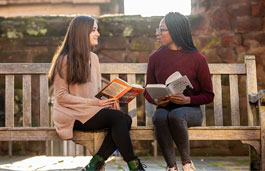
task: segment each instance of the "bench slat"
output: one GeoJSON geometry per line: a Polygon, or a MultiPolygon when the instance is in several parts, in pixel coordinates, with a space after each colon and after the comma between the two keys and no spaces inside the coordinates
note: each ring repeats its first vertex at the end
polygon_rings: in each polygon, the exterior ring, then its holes
{"type": "Polygon", "coordinates": [[[14,127],[14,75],[6,75],[5,78],[5,126],[12,127],[14,127]]]}
{"type": "Polygon", "coordinates": [[[13,74],[44,74],[48,73],[50,67],[50,63],[1,63],[0,66],[0,74],[8,74],[6,75],[13,74]]]}
{"type": "Polygon", "coordinates": [[[223,118],[222,101],[222,92],[221,79],[221,75],[214,75],[212,76],[213,86],[213,90],[215,94],[214,103],[214,114],[215,126],[222,126],[223,124],[223,118]]]}
{"type": "MultiPolygon", "coordinates": [[[[260,140],[260,130],[246,129],[228,129],[224,130],[220,129],[209,129],[211,130],[203,129],[189,129],[189,139],[192,140],[260,140]]],[[[134,140],[154,140],[155,138],[153,129],[142,129],[144,130],[138,129],[132,129],[130,132],[131,139],[134,140]]]]}
{"type": "Polygon", "coordinates": [[[115,78],[119,78],[119,74],[110,74],[110,81],[111,81],[115,78]]]}
{"type": "Polygon", "coordinates": [[[206,126],[206,106],[204,105],[200,105],[200,108],[202,112],[203,117],[202,126],[206,126]]]}
{"type": "Polygon", "coordinates": [[[49,116],[48,99],[48,77],[45,75],[40,75],[40,126],[49,126],[49,116]]]}
{"type": "Polygon", "coordinates": [[[31,118],[31,75],[23,75],[23,126],[30,126],[32,125],[31,118]]]}
{"type": "Polygon", "coordinates": [[[68,143],[68,155],[71,156],[75,156],[76,150],[76,145],[73,141],[69,140],[68,143]]]}
{"type": "Polygon", "coordinates": [[[84,154],[84,147],[82,145],[76,144],[76,156],[83,156],[84,154]]]}
{"type": "Polygon", "coordinates": [[[142,64],[144,63],[105,63],[103,64],[104,63],[100,64],[100,70],[102,74],[115,74],[113,73],[120,74],[126,74],[130,73],[135,74],[145,74],[147,69],[147,65],[146,63],[142,64]]]}
{"type": "MultiPolygon", "coordinates": [[[[128,105],[128,113],[132,118],[132,126],[137,126],[137,109],[136,98],[132,100],[128,105]]],[[[136,82],[136,74],[127,74],[127,80],[129,84],[135,84],[136,82]]]]}
{"type": "MultiPolygon", "coordinates": [[[[247,73],[246,84],[247,94],[254,93],[257,93],[257,84],[256,69],[255,56],[251,56],[245,56],[245,60],[247,73]]],[[[249,96],[247,95],[247,101],[248,119],[248,125],[253,126],[253,125],[257,125],[257,119],[256,114],[257,116],[257,111],[255,105],[249,103],[249,96]]]]}
{"type": "Polygon", "coordinates": [[[241,64],[235,63],[237,64],[209,64],[210,73],[213,74],[246,74],[246,69],[245,64],[241,64]]]}
{"type": "MultiPolygon", "coordinates": [[[[1,63],[0,66],[0,74],[44,74],[48,73],[50,67],[50,63],[18,63],[1,63]]],[[[121,74],[133,73],[138,74],[145,74],[147,69],[147,64],[145,63],[101,63],[100,66],[101,72],[104,74],[108,74],[112,73],[121,74]]],[[[240,64],[236,63],[238,64],[209,64],[209,67],[211,74],[246,74],[246,71],[245,64],[240,64]]]]}
{"type": "Polygon", "coordinates": [[[232,125],[234,126],[238,126],[240,125],[240,121],[239,104],[239,100],[238,83],[238,76],[236,75],[229,75],[230,91],[231,108],[231,117],[232,125]]]}
{"type": "Polygon", "coordinates": [[[145,99],[145,109],[146,123],[147,126],[153,125],[152,121],[152,117],[155,110],[155,105],[154,105],[150,103],[145,99]]]}
{"type": "MultiPolygon", "coordinates": [[[[145,112],[146,122],[146,126],[148,126],[153,125],[152,121],[152,117],[155,110],[155,105],[154,105],[150,103],[145,99],[145,112]]],[[[146,73],[144,76],[144,83],[146,86],[146,73]]]]}
{"type": "MultiPolygon", "coordinates": [[[[261,127],[259,126],[207,126],[203,127],[201,126],[198,126],[194,127],[190,127],[189,130],[209,130],[260,130],[261,127]]],[[[41,131],[55,131],[57,130],[53,127],[0,127],[0,131],[18,131],[16,132],[23,131],[34,131],[32,132],[41,131]]],[[[148,129],[153,129],[153,126],[132,126],[131,128],[132,130],[137,129],[141,130],[148,129]]],[[[101,132],[103,130],[98,130],[100,131],[92,131],[93,133],[97,132],[101,132]]],[[[81,132],[83,131],[78,131],[74,130],[74,132],[81,132]]],[[[86,133],[85,131],[84,133],[86,133]]]]}

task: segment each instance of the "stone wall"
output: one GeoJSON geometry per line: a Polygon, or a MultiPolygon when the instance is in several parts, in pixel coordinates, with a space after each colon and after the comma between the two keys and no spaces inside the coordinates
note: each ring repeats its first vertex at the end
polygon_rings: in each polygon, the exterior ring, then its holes
{"type": "Polygon", "coordinates": [[[207,56],[208,62],[243,62],[243,56],[247,54],[251,54],[256,56],[258,80],[258,88],[260,89],[265,87],[264,77],[265,73],[265,7],[265,0],[220,0],[216,1],[212,0],[192,0],[192,16],[196,16],[201,19],[195,19],[196,24],[192,24],[193,36],[194,36],[197,47],[207,56]]]}

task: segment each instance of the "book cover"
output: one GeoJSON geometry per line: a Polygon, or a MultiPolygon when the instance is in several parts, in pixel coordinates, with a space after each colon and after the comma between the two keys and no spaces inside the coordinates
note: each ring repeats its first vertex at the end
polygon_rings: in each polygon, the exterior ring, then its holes
{"type": "Polygon", "coordinates": [[[176,94],[183,93],[184,90],[188,88],[190,88],[192,89],[193,87],[189,80],[187,76],[182,76],[177,70],[176,72],[169,76],[167,79],[165,84],[149,84],[145,87],[150,96],[154,99],[159,99],[157,98],[163,97],[170,94],[176,94]]]}
{"type": "Polygon", "coordinates": [[[119,78],[115,78],[105,86],[95,97],[96,97],[100,99],[116,98],[117,99],[121,102],[119,103],[128,103],[141,93],[142,93],[144,89],[139,85],[131,84],[133,85],[131,85],[125,81],[119,78]]]}

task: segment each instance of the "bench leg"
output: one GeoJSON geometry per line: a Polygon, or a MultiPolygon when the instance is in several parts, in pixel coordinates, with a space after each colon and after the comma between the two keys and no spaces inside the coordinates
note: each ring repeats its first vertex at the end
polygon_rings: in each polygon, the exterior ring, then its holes
{"type": "Polygon", "coordinates": [[[250,145],[249,148],[250,164],[250,169],[251,171],[254,170],[259,170],[261,169],[260,164],[261,166],[261,156],[258,154],[257,153],[255,149],[250,145]]]}
{"type": "Polygon", "coordinates": [[[262,151],[261,156],[261,170],[264,171],[265,171],[265,138],[263,135],[261,143],[261,153],[262,151]]]}
{"type": "Polygon", "coordinates": [[[260,170],[261,166],[260,167],[261,163],[261,145],[260,141],[247,141],[241,140],[242,143],[250,145],[249,146],[249,150],[250,166],[250,170],[260,170]]]}
{"type": "Polygon", "coordinates": [[[13,152],[12,147],[12,141],[8,141],[8,156],[11,157],[12,157],[12,150],[13,152]]]}
{"type": "Polygon", "coordinates": [[[78,140],[77,138],[73,140],[75,143],[85,146],[89,152],[91,156],[95,155],[101,146],[105,137],[107,133],[106,131],[101,131],[97,132],[94,132],[93,135],[93,140],[78,140]]]}
{"type": "MultiPolygon", "coordinates": [[[[265,104],[261,105],[261,102],[259,102],[259,113],[260,117],[261,131],[261,170],[264,171],[265,171],[265,105],[263,105],[265,104]]],[[[265,103],[265,98],[263,94],[263,101],[262,99],[263,103],[264,103],[265,103]]]]}

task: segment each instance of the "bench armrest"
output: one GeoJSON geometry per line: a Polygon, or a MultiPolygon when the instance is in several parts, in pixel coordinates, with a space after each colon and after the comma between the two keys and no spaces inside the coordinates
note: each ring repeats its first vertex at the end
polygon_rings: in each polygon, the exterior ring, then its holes
{"type": "Polygon", "coordinates": [[[262,106],[265,106],[265,89],[264,89],[262,90],[261,90],[257,93],[252,93],[248,95],[249,97],[249,102],[252,103],[257,103],[259,99],[260,101],[262,106]]]}

